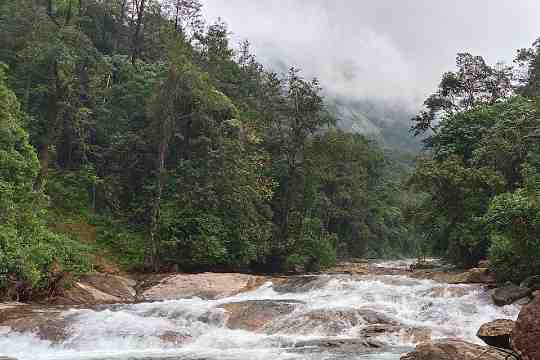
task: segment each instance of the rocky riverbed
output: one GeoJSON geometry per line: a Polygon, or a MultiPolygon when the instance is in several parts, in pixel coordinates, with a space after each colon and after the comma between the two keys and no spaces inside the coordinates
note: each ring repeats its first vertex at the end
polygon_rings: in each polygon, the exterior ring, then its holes
{"type": "MultiPolygon", "coordinates": [[[[113,275],[96,275],[83,278],[61,298],[51,299],[52,305],[26,305],[14,303],[0,305],[0,355],[23,360],[91,360],[270,359],[275,360],[298,359],[447,359],[434,354],[454,351],[457,355],[448,359],[469,359],[468,354],[478,354],[486,351],[476,333],[482,325],[496,319],[516,320],[521,307],[518,303],[496,307],[491,296],[489,274],[482,269],[465,272],[451,272],[437,267],[411,271],[409,261],[379,263],[355,262],[338,266],[327,274],[284,277],[266,277],[241,274],[174,274],[140,278],[135,280],[113,275]]],[[[480,359],[499,359],[500,352],[484,352],[480,359]]]]}

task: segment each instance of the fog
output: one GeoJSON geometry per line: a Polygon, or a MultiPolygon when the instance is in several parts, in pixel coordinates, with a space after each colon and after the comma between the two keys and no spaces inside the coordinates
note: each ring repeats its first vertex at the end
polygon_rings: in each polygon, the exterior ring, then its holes
{"type": "Polygon", "coordinates": [[[301,68],[307,77],[317,76],[329,95],[354,101],[366,100],[403,105],[410,109],[417,109],[428,94],[435,88],[442,73],[454,69],[455,53],[464,51],[484,56],[491,64],[500,61],[511,63],[517,48],[528,47],[540,34],[540,2],[536,0],[454,0],[450,1],[426,0],[376,0],[371,1],[351,0],[203,0],[206,20],[213,23],[219,16],[228,24],[236,43],[249,38],[260,61],[268,67],[277,70],[293,65],[301,68]]]}

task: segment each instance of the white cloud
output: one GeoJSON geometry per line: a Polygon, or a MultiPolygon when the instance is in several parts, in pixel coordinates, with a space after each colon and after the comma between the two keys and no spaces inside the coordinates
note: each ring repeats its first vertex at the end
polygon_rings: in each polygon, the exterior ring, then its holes
{"type": "Polygon", "coordinates": [[[535,0],[456,0],[450,1],[422,0],[204,0],[206,17],[212,22],[219,16],[228,23],[237,40],[248,38],[260,60],[268,66],[293,65],[302,68],[306,76],[317,76],[328,93],[345,98],[389,101],[417,107],[436,85],[442,72],[452,69],[456,52],[468,51],[485,56],[491,63],[500,60],[511,61],[516,48],[529,46],[540,33],[540,22],[536,21],[540,10],[540,3],[535,0]]]}

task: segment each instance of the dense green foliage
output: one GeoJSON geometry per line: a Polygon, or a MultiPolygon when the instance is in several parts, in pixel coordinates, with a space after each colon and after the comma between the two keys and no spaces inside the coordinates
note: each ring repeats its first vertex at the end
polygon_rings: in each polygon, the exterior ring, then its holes
{"type": "Polygon", "coordinates": [[[424,234],[425,243],[437,253],[445,255],[455,262],[471,266],[488,256],[500,280],[522,280],[525,276],[540,273],[539,196],[540,120],[538,112],[539,99],[534,89],[538,86],[536,76],[539,54],[535,49],[521,50],[518,54],[518,61],[527,68],[528,76],[516,80],[507,67],[503,75],[485,64],[480,57],[465,56],[484,66],[469,67],[462,54],[458,55],[458,72],[445,74],[438,91],[426,101],[427,110],[414,119],[413,131],[420,132],[432,128],[431,132],[426,141],[428,152],[424,158],[419,160],[411,181],[414,188],[427,194],[425,200],[415,210],[414,222],[424,234]],[[431,106],[433,99],[445,100],[445,108],[431,106]],[[483,86],[469,86],[470,79],[477,79],[483,86]],[[517,84],[509,90],[506,84],[517,84]],[[500,91],[499,84],[505,84],[500,91]]]}
{"type": "Polygon", "coordinates": [[[84,258],[84,247],[64,236],[58,235],[48,230],[42,219],[46,212],[44,205],[44,197],[42,191],[34,191],[34,185],[39,169],[39,163],[35,152],[28,140],[28,134],[23,128],[23,115],[19,108],[19,104],[14,94],[5,85],[5,66],[0,63],[0,265],[0,291],[10,285],[17,287],[21,292],[18,297],[26,295],[27,287],[41,290],[48,285],[48,274],[52,271],[70,271],[76,273],[90,270],[84,258]]]}
{"type": "Polygon", "coordinates": [[[319,81],[305,79],[296,67],[284,75],[265,70],[250,51],[247,41],[237,50],[230,47],[227,27],[221,22],[205,27],[199,1],[117,0],[22,0],[0,2],[0,60],[9,66],[7,84],[2,77],[2,144],[1,192],[2,200],[2,253],[9,277],[40,282],[55,262],[65,271],[84,272],[89,264],[72,254],[85,252],[78,243],[52,230],[70,234],[95,254],[114,259],[123,266],[152,270],[248,269],[269,271],[316,270],[333,264],[337,257],[383,256],[414,250],[414,236],[405,224],[401,206],[411,201],[400,195],[400,183],[407,170],[364,136],[346,133],[335,128],[336,119],[329,114],[319,81]]]}

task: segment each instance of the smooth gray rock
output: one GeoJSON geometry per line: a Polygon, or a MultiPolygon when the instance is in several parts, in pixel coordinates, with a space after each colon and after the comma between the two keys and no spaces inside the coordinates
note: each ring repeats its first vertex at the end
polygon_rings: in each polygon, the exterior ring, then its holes
{"type": "Polygon", "coordinates": [[[497,306],[502,306],[509,305],[523,298],[528,297],[532,294],[532,290],[528,288],[518,286],[514,284],[508,283],[502,287],[497,288],[492,295],[492,299],[497,306]]]}
{"type": "Polygon", "coordinates": [[[522,287],[531,289],[533,292],[539,290],[540,290],[540,275],[533,275],[535,276],[531,276],[525,279],[520,285],[522,287]]]}

